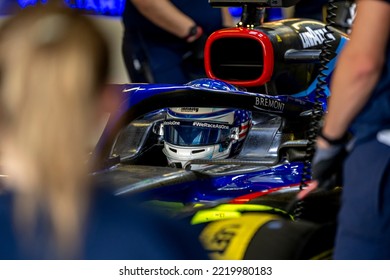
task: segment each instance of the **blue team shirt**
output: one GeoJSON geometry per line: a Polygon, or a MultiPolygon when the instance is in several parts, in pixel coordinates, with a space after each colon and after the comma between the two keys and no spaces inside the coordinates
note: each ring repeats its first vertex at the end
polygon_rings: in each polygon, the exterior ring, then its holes
{"type": "Polygon", "coordinates": [[[375,87],[371,96],[371,97],[358,116],[356,117],[351,126],[351,130],[356,139],[357,143],[366,141],[375,138],[377,133],[382,130],[390,128],[390,43],[388,43],[385,63],[379,81],[375,87]]]}
{"type": "MultiPolygon", "coordinates": [[[[390,128],[390,42],[388,42],[385,63],[379,81],[375,87],[371,96],[371,97],[357,117],[356,117],[351,126],[351,131],[354,135],[357,143],[365,142],[374,138],[379,131],[390,128]]],[[[390,0],[385,0],[385,2],[390,3],[390,0]]]]}

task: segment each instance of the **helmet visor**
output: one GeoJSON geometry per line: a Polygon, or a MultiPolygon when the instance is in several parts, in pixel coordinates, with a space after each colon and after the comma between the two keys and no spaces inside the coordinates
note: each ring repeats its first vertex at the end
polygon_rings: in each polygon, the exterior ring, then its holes
{"type": "Polygon", "coordinates": [[[231,127],[228,125],[217,123],[198,121],[182,121],[170,120],[164,122],[164,141],[165,141],[174,145],[183,146],[202,146],[216,144],[225,142],[229,140],[231,132],[231,127]]]}

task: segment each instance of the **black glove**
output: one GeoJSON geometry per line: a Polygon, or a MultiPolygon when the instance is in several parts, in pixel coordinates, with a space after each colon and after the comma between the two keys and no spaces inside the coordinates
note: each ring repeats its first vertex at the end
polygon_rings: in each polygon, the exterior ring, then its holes
{"type": "Polygon", "coordinates": [[[345,159],[348,154],[346,147],[346,141],[343,140],[331,141],[335,143],[329,143],[331,142],[323,137],[330,145],[330,146],[326,148],[321,148],[317,147],[315,154],[312,161],[312,179],[318,181],[318,189],[330,190],[342,184],[342,178],[343,164],[345,159]]]}

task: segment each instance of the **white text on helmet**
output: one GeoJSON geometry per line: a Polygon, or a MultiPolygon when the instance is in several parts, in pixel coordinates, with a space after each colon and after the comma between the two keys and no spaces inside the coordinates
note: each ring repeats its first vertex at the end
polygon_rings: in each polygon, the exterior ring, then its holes
{"type": "Polygon", "coordinates": [[[199,110],[199,108],[195,107],[184,107],[180,108],[180,111],[183,112],[198,112],[199,110]]]}
{"type": "Polygon", "coordinates": [[[225,129],[229,129],[229,126],[221,124],[215,124],[203,122],[193,122],[193,126],[203,127],[212,128],[225,129]]]}
{"type": "Polygon", "coordinates": [[[180,122],[176,121],[164,121],[163,124],[166,125],[180,125],[180,122]]]}

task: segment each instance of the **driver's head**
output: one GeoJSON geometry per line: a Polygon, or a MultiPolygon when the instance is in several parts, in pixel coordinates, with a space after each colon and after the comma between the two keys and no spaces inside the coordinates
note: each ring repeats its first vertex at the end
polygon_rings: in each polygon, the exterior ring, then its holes
{"type": "MultiPolygon", "coordinates": [[[[180,108],[169,108],[167,111],[167,117],[163,124],[163,133],[164,147],[163,151],[167,158],[170,165],[178,167],[186,167],[192,159],[223,159],[233,157],[239,154],[245,140],[251,124],[251,113],[245,110],[217,108],[182,107],[180,108]]],[[[195,170],[195,164],[190,167],[195,170]]]]}

